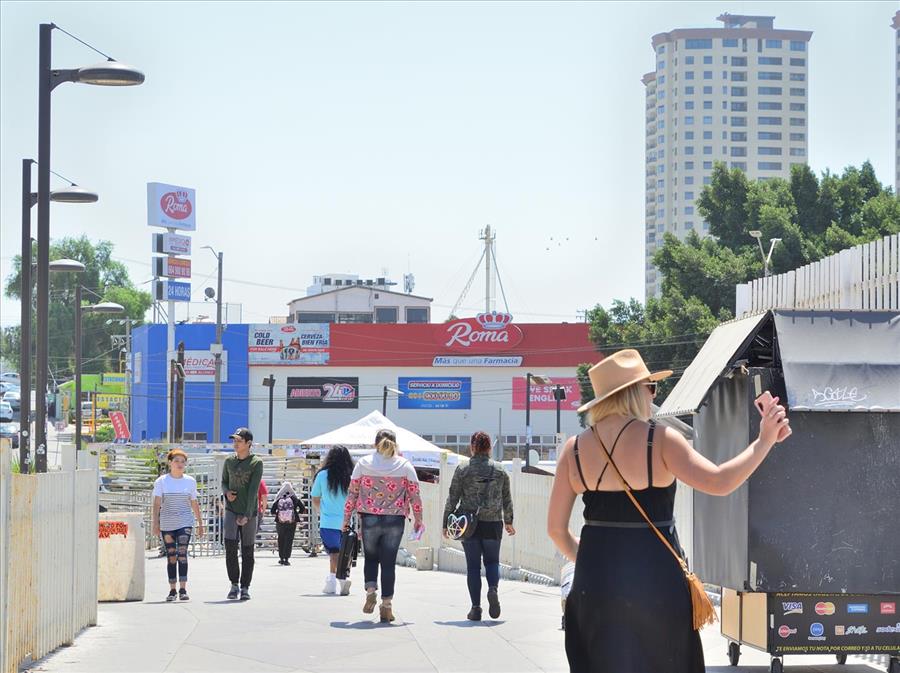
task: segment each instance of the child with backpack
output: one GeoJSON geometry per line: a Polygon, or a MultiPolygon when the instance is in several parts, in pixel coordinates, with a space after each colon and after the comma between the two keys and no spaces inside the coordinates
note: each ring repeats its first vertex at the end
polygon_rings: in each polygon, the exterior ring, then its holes
{"type": "Polygon", "coordinates": [[[297,525],[301,514],[305,513],[306,509],[290,482],[284,482],[276,495],[270,513],[275,517],[279,555],[279,565],[290,565],[290,558],[297,525]]]}

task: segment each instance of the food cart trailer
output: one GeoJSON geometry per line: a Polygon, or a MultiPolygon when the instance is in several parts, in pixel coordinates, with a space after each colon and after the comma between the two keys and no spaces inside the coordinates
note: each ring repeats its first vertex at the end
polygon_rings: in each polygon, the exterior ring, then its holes
{"type": "Polygon", "coordinates": [[[841,665],[849,654],[876,654],[885,656],[887,673],[900,673],[900,444],[900,311],[776,310],[723,324],[714,331],[659,410],[659,416],[692,416],[695,449],[718,464],[738,454],[758,435],[759,415],[753,400],[766,388],[787,403],[793,436],[775,447],[749,480],[726,498],[694,492],[692,567],[706,583],[722,586],[721,631],[727,639],[730,663],[737,666],[742,644],[770,653],[772,673],[781,673],[785,654],[834,654],[841,665]]]}

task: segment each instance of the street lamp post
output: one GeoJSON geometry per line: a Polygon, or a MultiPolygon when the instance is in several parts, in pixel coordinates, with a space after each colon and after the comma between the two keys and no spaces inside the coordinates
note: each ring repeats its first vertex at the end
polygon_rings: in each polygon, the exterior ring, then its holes
{"type": "Polygon", "coordinates": [[[213,443],[220,443],[220,420],[221,398],[221,366],[222,344],[222,293],[223,253],[217,252],[210,246],[202,246],[213,252],[217,259],[217,288],[215,295],[217,313],[216,326],[216,341],[212,351],[214,358],[214,397],[213,420],[213,443]]]}
{"type": "Polygon", "coordinates": [[[276,379],[275,379],[274,375],[269,375],[267,378],[263,379],[262,384],[269,389],[269,405],[268,410],[269,414],[268,419],[268,443],[271,445],[273,441],[273,420],[274,398],[274,388],[276,379]]]}
{"type": "MultiPolygon", "coordinates": [[[[33,293],[32,280],[32,265],[31,211],[38,201],[38,194],[31,189],[31,173],[34,159],[22,159],[22,210],[20,284],[20,388],[21,399],[20,414],[19,460],[22,473],[29,472],[30,455],[31,379],[32,374],[31,319],[33,293]]],[[[98,200],[97,194],[81,188],[72,183],[70,187],[50,192],[50,200],[55,202],[72,203],[92,203],[98,200]]]]}
{"type": "Polygon", "coordinates": [[[383,389],[383,407],[382,414],[386,417],[388,392],[396,394],[398,396],[402,396],[405,394],[403,392],[394,388],[388,387],[386,384],[383,389]]]}
{"type": "Polygon", "coordinates": [[[748,233],[757,241],[764,264],[764,276],[769,278],[770,274],[769,266],[775,245],[783,239],[780,238],[774,238],[770,239],[770,246],[768,254],[766,254],[761,242],[762,234],[761,230],[752,230],[748,233]]]}
{"type": "Polygon", "coordinates": [[[554,398],[556,402],[556,433],[558,436],[561,432],[561,402],[566,399],[566,394],[565,389],[558,384],[557,383],[554,392],[554,398]]]}
{"type": "Polygon", "coordinates": [[[536,384],[543,385],[552,383],[549,377],[541,375],[536,375],[529,372],[526,375],[526,393],[525,397],[526,409],[526,436],[525,459],[526,467],[530,465],[530,451],[532,435],[532,430],[530,422],[530,413],[531,409],[530,400],[530,392],[532,379],[536,384]]]}
{"type": "Polygon", "coordinates": [[[82,432],[82,409],[81,405],[82,383],[82,317],[84,312],[110,314],[124,313],[124,307],[116,303],[104,302],[88,306],[82,306],[82,285],[78,283],[75,289],[75,335],[74,339],[75,359],[75,451],[81,450],[82,432]]]}
{"type": "Polygon", "coordinates": [[[36,471],[45,472],[47,468],[46,439],[46,427],[45,420],[47,408],[44,392],[47,388],[49,337],[49,292],[50,186],[51,146],[51,94],[54,88],[65,81],[106,86],[140,85],[144,80],[144,75],[138,70],[111,60],[97,65],[67,70],[54,70],[51,65],[52,31],[57,27],[51,23],[40,25],[39,40],[39,72],[38,149],[38,209],[37,310],[37,317],[35,387],[41,393],[36,396],[36,471]]]}

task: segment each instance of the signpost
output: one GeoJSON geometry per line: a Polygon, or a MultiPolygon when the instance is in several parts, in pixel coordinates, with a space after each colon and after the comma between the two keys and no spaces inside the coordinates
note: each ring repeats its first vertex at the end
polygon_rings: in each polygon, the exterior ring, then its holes
{"type": "MultiPolygon", "coordinates": [[[[174,307],[176,301],[191,301],[191,284],[158,278],[191,278],[191,264],[189,259],[179,259],[177,255],[191,255],[191,238],[177,232],[196,231],[196,201],[194,188],[153,182],[147,184],[147,200],[148,226],[165,228],[167,233],[153,235],[151,252],[162,253],[167,257],[153,258],[153,267],[155,271],[154,296],[157,301],[167,301],[167,362],[175,358],[175,336],[174,307]]],[[[171,377],[167,377],[167,427],[169,431],[168,441],[172,441],[171,397],[172,393],[171,377]]]]}

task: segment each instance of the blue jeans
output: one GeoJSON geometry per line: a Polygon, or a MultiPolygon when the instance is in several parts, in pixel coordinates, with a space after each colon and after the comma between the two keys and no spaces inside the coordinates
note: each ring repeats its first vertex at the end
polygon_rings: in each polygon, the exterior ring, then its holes
{"type": "Polygon", "coordinates": [[[489,589],[496,589],[499,584],[499,564],[501,539],[495,539],[481,538],[477,531],[473,536],[461,542],[465,553],[467,572],[467,584],[472,606],[480,606],[482,584],[481,579],[481,566],[483,560],[487,582],[489,589]]]}
{"type": "Polygon", "coordinates": [[[362,541],[365,558],[364,565],[365,589],[377,588],[379,565],[381,570],[382,599],[392,598],[394,591],[396,558],[404,531],[405,519],[403,515],[384,515],[362,514],[362,541]]]}

